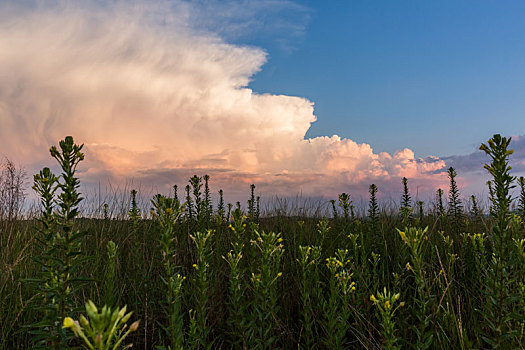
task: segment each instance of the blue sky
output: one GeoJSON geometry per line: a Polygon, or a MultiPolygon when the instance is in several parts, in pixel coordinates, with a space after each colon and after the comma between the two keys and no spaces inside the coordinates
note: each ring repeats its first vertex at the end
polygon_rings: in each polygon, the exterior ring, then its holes
{"type": "Polygon", "coordinates": [[[304,32],[285,43],[261,32],[241,38],[240,42],[264,48],[268,53],[268,61],[250,84],[255,91],[287,94],[306,97],[315,103],[315,113],[318,119],[307,133],[310,137],[335,134],[357,141],[369,143],[375,150],[391,152],[409,146],[417,156],[437,155],[442,156],[472,152],[482,142],[497,132],[507,135],[525,135],[525,1],[301,1],[304,10],[278,15],[304,25],[304,32]]]}

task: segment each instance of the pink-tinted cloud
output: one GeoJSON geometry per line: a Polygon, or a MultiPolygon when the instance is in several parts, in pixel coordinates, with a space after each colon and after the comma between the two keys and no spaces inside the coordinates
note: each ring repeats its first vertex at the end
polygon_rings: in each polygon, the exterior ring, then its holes
{"type": "MultiPolygon", "coordinates": [[[[253,182],[266,194],[333,196],[340,192],[353,190],[365,193],[370,183],[375,182],[388,191],[399,188],[400,177],[407,176],[422,190],[430,191],[445,183],[444,162],[434,157],[416,158],[410,148],[393,153],[375,153],[371,147],[336,135],[305,139],[306,133],[315,119],[313,102],[301,97],[255,93],[247,87],[250,80],[266,61],[266,53],[258,48],[230,44],[209,29],[210,16],[202,16],[203,6],[200,2],[198,10],[190,3],[183,1],[163,2],[73,2],[25,7],[11,3],[0,5],[0,150],[19,162],[35,168],[50,162],[46,149],[66,135],[72,135],[86,146],[87,159],[81,168],[83,181],[94,182],[108,178],[118,182],[129,178],[161,187],[183,182],[194,173],[210,173],[214,184],[234,193],[246,191],[247,185],[253,182]]],[[[244,3],[271,8],[274,1],[244,3]]]]}

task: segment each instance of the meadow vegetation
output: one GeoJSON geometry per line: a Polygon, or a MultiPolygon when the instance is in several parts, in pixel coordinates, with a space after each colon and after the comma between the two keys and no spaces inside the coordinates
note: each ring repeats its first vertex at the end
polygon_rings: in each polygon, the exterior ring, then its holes
{"type": "Polygon", "coordinates": [[[84,158],[82,147],[68,137],[49,150],[62,172],[55,176],[48,167],[33,176],[33,188],[41,199],[38,214],[21,216],[23,197],[23,173],[9,162],[1,174],[0,201],[0,349],[64,349],[68,348],[115,349],[130,347],[148,349],[420,349],[525,348],[525,180],[510,175],[510,139],[496,135],[479,148],[487,154],[490,202],[486,209],[475,196],[463,197],[457,185],[455,168],[448,169],[450,188],[437,190],[433,203],[412,200],[409,178],[399,179],[403,193],[395,212],[378,204],[378,186],[370,185],[368,210],[357,212],[351,196],[345,192],[327,203],[331,215],[293,215],[279,210],[272,215],[261,213],[260,200],[252,184],[246,204],[226,204],[220,189],[217,203],[213,203],[208,176],[193,176],[180,194],[176,185],[171,193],[154,195],[148,211],[140,210],[135,189],[122,205],[128,208],[126,217],[115,217],[107,203],[98,217],[87,217],[78,209],[82,201],[76,169],[84,158]],[[511,197],[514,186],[520,195],[511,197]]]}

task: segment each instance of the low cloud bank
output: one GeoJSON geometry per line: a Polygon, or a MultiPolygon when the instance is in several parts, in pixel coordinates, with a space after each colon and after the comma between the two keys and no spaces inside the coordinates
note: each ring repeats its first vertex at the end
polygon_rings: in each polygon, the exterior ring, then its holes
{"type": "MultiPolygon", "coordinates": [[[[466,155],[456,155],[442,158],[447,164],[447,166],[452,166],[459,172],[464,173],[485,174],[484,164],[489,163],[491,159],[482,151],[476,150],[476,151],[466,155]]],[[[519,136],[511,136],[511,142],[509,147],[515,151],[509,158],[513,173],[521,174],[525,172],[525,135],[519,136]]]]}

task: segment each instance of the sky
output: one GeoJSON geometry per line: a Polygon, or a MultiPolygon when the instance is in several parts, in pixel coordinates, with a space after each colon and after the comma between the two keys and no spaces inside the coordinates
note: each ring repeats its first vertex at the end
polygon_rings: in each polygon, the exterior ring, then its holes
{"type": "Polygon", "coordinates": [[[488,160],[476,149],[494,133],[512,136],[515,151],[512,162],[516,175],[525,172],[525,102],[525,3],[518,1],[281,1],[277,0],[127,1],[28,1],[0,0],[0,153],[26,168],[29,174],[53,163],[46,150],[68,134],[85,145],[86,159],[79,168],[80,179],[87,184],[131,182],[165,191],[175,184],[183,186],[192,174],[210,174],[212,189],[222,188],[234,198],[247,197],[250,183],[256,183],[259,195],[293,196],[298,195],[333,198],[342,192],[365,197],[369,184],[377,183],[381,196],[397,197],[401,190],[401,177],[406,176],[414,192],[423,197],[447,186],[446,167],[453,166],[458,169],[460,187],[465,194],[482,193],[486,179],[482,165],[488,160]]]}
{"type": "Polygon", "coordinates": [[[375,150],[391,152],[406,147],[412,147],[416,155],[422,157],[432,154],[441,156],[472,152],[474,147],[497,132],[507,135],[523,134],[525,129],[525,102],[523,98],[525,77],[525,3],[521,1],[310,1],[301,3],[309,9],[304,35],[291,51],[279,50],[278,45],[261,41],[262,45],[272,48],[265,68],[257,74],[251,85],[255,90],[300,95],[315,101],[317,120],[306,135],[312,137],[336,133],[356,141],[369,143],[375,150]]]}

